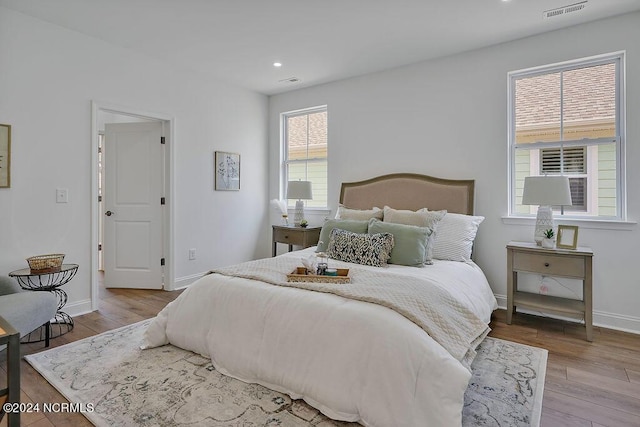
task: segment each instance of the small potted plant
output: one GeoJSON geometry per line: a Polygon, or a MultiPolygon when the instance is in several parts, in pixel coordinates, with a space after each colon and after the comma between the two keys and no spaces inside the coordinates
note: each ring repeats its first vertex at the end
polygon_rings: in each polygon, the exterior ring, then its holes
{"type": "Polygon", "coordinates": [[[300,227],[305,228],[308,226],[308,221],[306,219],[302,219],[300,223],[300,227]]]}
{"type": "Polygon", "coordinates": [[[554,233],[553,229],[549,229],[544,231],[543,235],[543,239],[541,243],[542,247],[547,248],[553,248],[554,246],[554,242],[553,238],[555,234],[554,233]]]}

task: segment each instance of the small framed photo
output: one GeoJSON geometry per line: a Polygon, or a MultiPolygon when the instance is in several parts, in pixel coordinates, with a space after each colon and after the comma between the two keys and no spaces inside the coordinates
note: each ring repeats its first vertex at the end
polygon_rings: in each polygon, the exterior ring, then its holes
{"type": "Polygon", "coordinates": [[[234,153],[216,151],[214,157],[215,190],[226,191],[238,191],[240,188],[240,154],[234,153]]]}
{"type": "Polygon", "coordinates": [[[564,249],[576,249],[577,245],[578,235],[578,226],[558,225],[558,231],[556,247],[564,249]]]}
{"type": "Polygon", "coordinates": [[[0,124],[0,188],[10,188],[10,168],[11,164],[10,160],[11,150],[11,126],[6,124],[0,124]]]}

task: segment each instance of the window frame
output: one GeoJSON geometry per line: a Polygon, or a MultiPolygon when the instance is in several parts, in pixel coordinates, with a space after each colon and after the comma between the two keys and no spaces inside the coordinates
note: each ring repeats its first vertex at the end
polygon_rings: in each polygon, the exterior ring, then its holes
{"type": "MultiPolygon", "coordinates": [[[[604,144],[616,144],[616,216],[595,215],[582,212],[568,211],[562,214],[562,219],[598,221],[606,222],[617,221],[627,222],[626,177],[626,157],[625,62],[626,51],[619,51],[611,53],[583,58],[530,68],[512,71],[507,74],[507,128],[508,159],[507,163],[508,173],[508,213],[507,218],[533,218],[535,214],[525,214],[516,212],[516,153],[517,149],[516,138],[515,112],[516,82],[519,79],[588,67],[616,63],[615,92],[616,118],[615,116],[616,136],[600,138],[546,142],[520,143],[530,150],[549,148],[584,146],[588,149],[604,144]]],[[[592,164],[587,164],[587,171],[591,170],[592,164]]],[[[564,125],[561,117],[560,126],[564,125]]]]}
{"type": "MultiPolygon", "coordinates": [[[[328,110],[327,105],[320,105],[318,106],[306,108],[283,112],[280,115],[280,137],[281,141],[280,172],[280,198],[283,199],[286,197],[286,187],[288,180],[288,165],[297,163],[322,162],[326,162],[327,166],[327,191],[328,193],[328,169],[329,161],[328,154],[329,150],[328,131],[328,110]],[[317,113],[324,112],[327,114],[327,158],[322,158],[318,157],[312,158],[307,157],[307,159],[288,161],[287,119],[289,118],[317,113]]],[[[305,210],[312,211],[328,211],[329,198],[327,194],[326,206],[307,207],[305,202],[305,210]]],[[[289,209],[293,209],[293,205],[287,199],[287,205],[289,209]]]]}

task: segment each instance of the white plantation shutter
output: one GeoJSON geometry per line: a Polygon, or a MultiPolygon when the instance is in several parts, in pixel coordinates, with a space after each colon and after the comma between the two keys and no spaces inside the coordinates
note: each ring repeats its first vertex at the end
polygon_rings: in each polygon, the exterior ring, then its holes
{"type": "Polygon", "coordinates": [[[572,198],[572,206],[566,208],[569,210],[581,211],[586,210],[587,196],[587,170],[586,147],[561,147],[559,148],[550,148],[541,150],[540,171],[540,175],[565,175],[569,176],[571,194],[572,198]]]}
{"type": "Polygon", "coordinates": [[[567,148],[551,148],[542,150],[541,167],[541,174],[586,174],[586,147],[569,147],[567,148]]]}

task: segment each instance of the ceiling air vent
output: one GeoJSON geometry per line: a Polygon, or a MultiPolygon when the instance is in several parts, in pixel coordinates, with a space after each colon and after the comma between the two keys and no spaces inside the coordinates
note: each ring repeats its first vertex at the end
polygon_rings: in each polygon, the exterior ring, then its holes
{"type": "Polygon", "coordinates": [[[296,77],[290,77],[285,79],[279,80],[280,83],[297,83],[301,81],[302,80],[296,77]]]}
{"type": "Polygon", "coordinates": [[[543,12],[543,18],[546,19],[552,18],[565,15],[583,10],[587,6],[587,1],[583,1],[581,2],[553,9],[547,10],[543,12]]]}

